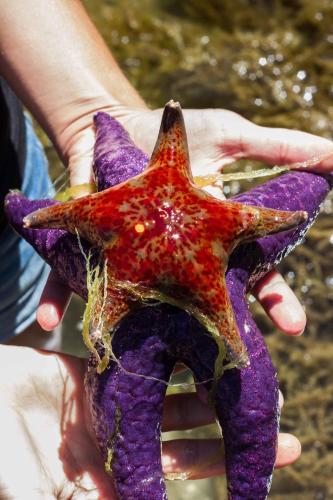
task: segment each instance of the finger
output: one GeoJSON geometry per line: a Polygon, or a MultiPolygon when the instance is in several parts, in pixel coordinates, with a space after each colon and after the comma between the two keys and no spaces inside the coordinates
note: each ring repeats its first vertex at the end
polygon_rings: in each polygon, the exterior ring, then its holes
{"type": "Polygon", "coordinates": [[[333,154],[330,150],[330,152],[314,156],[309,160],[299,161],[295,163],[288,165],[289,169],[294,170],[312,170],[316,172],[325,174],[326,173],[331,173],[333,169],[332,167],[333,163],[333,154]]]}
{"type": "MultiPolygon", "coordinates": [[[[165,399],[163,410],[163,417],[162,430],[165,432],[177,430],[185,430],[215,423],[216,417],[214,409],[208,406],[208,392],[201,386],[196,387],[197,392],[168,395],[165,399]]],[[[279,392],[279,406],[281,410],[284,403],[284,399],[280,390],[279,392]]]]}
{"type": "Polygon", "coordinates": [[[193,392],[194,393],[185,393],[169,395],[165,398],[162,428],[163,431],[180,430],[190,429],[215,422],[215,412],[205,404],[198,398],[197,394],[193,392]]]}
{"type": "MultiPolygon", "coordinates": [[[[164,472],[167,477],[182,477],[185,479],[199,479],[211,477],[225,473],[225,459],[223,445],[221,439],[191,440],[183,440],[177,440],[167,441],[163,443],[162,452],[162,463],[164,472]]],[[[301,447],[300,443],[296,437],[289,434],[284,434],[280,433],[278,440],[278,448],[276,462],[275,466],[279,468],[289,465],[296,461],[299,457],[301,453],[301,447]]]]}
{"type": "Polygon", "coordinates": [[[69,303],[71,295],[71,292],[66,285],[63,284],[55,272],[51,271],[43,291],[37,311],[37,321],[42,328],[47,331],[50,331],[57,327],[61,321],[69,303]]]}
{"type": "Polygon", "coordinates": [[[225,464],[223,442],[221,439],[180,439],[162,442],[162,463],[164,474],[168,477],[190,479],[199,479],[223,474],[225,471],[225,464]]]}
{"type": "Polygon", "coordinates": [[[264,161],[272,165],[276,164],[283,165],[296,163],[303,162],[313,158],[322,158],[319,163],[311,166],[311,170],[327,172],[333,170],[333,145],[331,141],[305,132],[280,128],[275,128],[263,127],[245,122],[240,134],[237,138],[232,134],[226,135],[223,142],[223,148],[224,154],[231,154],[235,157],[240,158],[246,158],[264,161]]]}
{"type": "Polygon", "coordinates": [[[266,275],[253,289],[253,293],[261,304],[267,314],[278,328],[285,333],[289,335],[299,335],[303,333],[306,325],[306,318],[304,310],[298,299],[279,273],[274,270],[266,275]]]}
{"type": "Polygon", "coordinates": [[[197,382],[196,387],[196,391],[198,398],[203,404],[208,405],[209,401],[209,392],[206,388],[204,384],[198,384],[197,382]]]}
{"type": "Polygon", "coordinates": [[[275,468],[281,468],[291,464],[298,460],[301,454],[301,444],[297,438],[291,434],[287,433],[280,433],[278,440],[278,448],[276,461],[275,468]]]}
{"type": "Polygon", "coordinates": [[[176,363],[176,364],[173,371],[173,375],[174,375],[187,371],[188,369],[184,364],[180,363],[176,363]]]}

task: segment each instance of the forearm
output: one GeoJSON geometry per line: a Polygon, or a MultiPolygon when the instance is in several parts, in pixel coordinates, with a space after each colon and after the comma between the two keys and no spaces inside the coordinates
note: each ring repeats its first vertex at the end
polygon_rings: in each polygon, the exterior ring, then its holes
{"type": "Polygon", "coordinates": [[[144,102],[125,77],[79,1],[73,0],[0,0],[0,64],[1,72],[27,107],[31,110],[53,141],[64,161],[68,160],[67,153],[70,149],[70,139],[78,130],[83,129],[91,122],[91,115],[100,109],[111,108],[114,116],[121,116],[123,105],[134,107],[145,107],[144,102]]]}

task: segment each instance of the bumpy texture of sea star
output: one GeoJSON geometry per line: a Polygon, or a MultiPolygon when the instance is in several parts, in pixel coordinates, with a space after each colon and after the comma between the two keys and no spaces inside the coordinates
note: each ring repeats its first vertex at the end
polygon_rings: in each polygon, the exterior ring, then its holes
{"type": "Polygon", "coordinates": [[[308,215],[304,212],[286,212],[248,206],[240,203],[217,200],[195,185],[191,173],[184,123],[179,103],[170,102],[165,108],[158,140],[149,163],[144,172],[126,182],[98,193],[36,212],[25,218],[26,227],[67,229],[74,234],[78,233],[93,245],[101,249],[104,260],[107,264],[107,299],[104,312],[104,320],[108,328],[112,328],[131,308],[131,304],[138,292],[143,299],[154,298],[176,305],[192,314],[210,331],[221,337],[225,343],[229,359],[237,366],[245,366],[247,362],[246,351],[239,334],[225,284],[225,276],[229,255],[239,243],[291,228],[304,221],[308,215]]]}
{"type": "MultiPolygon", "coordinates": [[[[126,500],[160,500],[166,498],[160,455],[160,429],[166,385],[176,361],[183,361],[193,372],[197,381],[205,381],[213,377],[218,348],[213,338],[197,320],[180,309],[168,305],[141,308],[122,320],[114,335],[113,350],[121,364],[110,361],[108,368],[98,375],[95,368],[95,357],[91,356],[86,385],[97,441],[105,460],[111,467],[119,498],[126,500]],[[142,379],[133,373],[148,376],[142,379]]],[[[308,220],[294,229],[259,239],[255,242],[239,246],[232,254],[226,275],[227,288],[242,340],[246,347],[250,362],[246,368],[227,370],[217,384],[214,404],[224,437],[229,498],[233,500],[263,500],[267,496],[275,459],[279,418],[277,377],[262,337],[247,306],[246,290],[291,251],[300,241],[318,213],[319,207],[331,187],[330,179],[307,172],[291,172],[236,197],[236,202],[270,208],[308,212],[308,220]]],[[[13,227],[29,241],[67,284],[78,294],[86,299],[86,264],[76,237],[63,230],[49,229],[34,230],[22,227],[24,217],[37,209],[57,204],[50,200],[29,201],[17,192],[9,194],[6,201],[7,215],[13,227]]],[[[95,173],[99,191],[105,189],[142,172],[148,159],[132,142],[120,124],[104,113],[98,113],[96,117],[95,173]]],[[[88,253],[90,245],[82,240],[83,250],[88,253]]],[[[97,261],[99,255],[97,250],[92,260],[97,261]]]]}

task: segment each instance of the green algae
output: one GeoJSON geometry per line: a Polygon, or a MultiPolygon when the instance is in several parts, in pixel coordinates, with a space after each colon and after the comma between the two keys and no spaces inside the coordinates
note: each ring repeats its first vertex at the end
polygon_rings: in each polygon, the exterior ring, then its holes
{"type": "MultiPolygon", "coordinates": [[[[219,107],[231,109],[261,125],[300,129],[332,139],[333,133],[333,0],[185,0],[85,0],[84,3],[125,73],[151,107],[160,107],[171,98],[180,100],[183,107],[219,107]]],[[[282,431],[291,432],[299,436],[304,450],[298,464],[275,472],[270,500],[324,500],[333,498],[333,378],[332,374],[333,344],[332,332],[333,318],[333,259],[332,196],[324,204],[318,221],[310,231],[303,246],[296,249],[279,267],[306,309],[308,323],[303,337],[292,339],[276,332],[258,304],[253,301],[252,306],[262,330],[267,333],[267,342],[278,372],[285,401],[281,424],[282,431]]],[[[224,478],[205,481],[181,483],[179,489],[175,481],[169,486],[170,498],[185,499],[223,499],[224,478]]],[[[252,186],[253,182],[236,180],[225,186],[225,194],[233,194],[252,186]]],[[[229,172],[261,168],[261,164],[242,160],[234,167],[228,167],[229,172]]],[[[186,434],[202,438],[215,434],[211,427],[186,434]]],[[[59,165],[48,140],[43,138],[53,165],[59,165]]],[[[180,381],[191,382],[187,376],[180,381]]]]}
{"type": "MultiPolygon", "coordinates": [[[[139,378],[151,379],[165,384],[169,387],[174,387],[172,383],[161,379],[129,371],[121,366],[121,362],[115,355],[112,349],[112,339],[118,325],[111,325],[105,322],[105,309],[107,305],[107,291],[112,285],[112,289],[118,290],[139,303],[143,307],[153,307],[164,302],[185,310],[190,315],[194,317],[203,325],[213,338],[218,348],[218,353],[215,363],[213,379],[201,381],[199,385],[211,381],[213,385],[210,395],[212,399],[217,383],[225,371],[236,367],[237,363],[227,360],[227,352],[225,343],[218,330],[211,320],[197,308],[179,299],[174,299],[170,296],[158,290],[152,289],[130,281],[108,280],[107,261],[92,266],[92,254],[85,255],[79,235],[77,231],[78,242],[81,252],[85,259],[87,276],[86,282],[87,290],[87,299],[82,318],[82,337],[85,345],[90,353],[94,356],[97,374],[101,374],[108,366],[111,359],[117,363],[123,371],[139,378]]],[[[184,383],[180,385],[184,391],[195,385],[195,384],[184,383]]]]}
{"type": "Polygon", "coordinates": [[[105,469],[105,470],[108,474],[112,474],[112,465],[114,456],[114,452],[115,444],[117,436],[119,436],[120,432],[121,412],[121,411],[118,405],[117,404],[115,411],[115,416],[114,427],[111,435],[108,440],[107,455],[106,460],[104,465],[105,469]]]}

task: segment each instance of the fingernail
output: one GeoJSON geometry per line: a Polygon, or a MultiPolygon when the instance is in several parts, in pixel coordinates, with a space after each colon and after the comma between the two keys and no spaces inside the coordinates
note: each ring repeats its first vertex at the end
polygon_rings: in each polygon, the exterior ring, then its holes
{"type": "Polygon", "coordinates": [[[270,314],[273,321],[279,325],[284,331],[290,335],[295,336],[300,336],[304,332],[306,321],[305,313],[300,310],[299,307],[286,307],[286,304],[282,302],[281,304],[278,304],[271,309],[270,314]]]}
{"type": "Polygon", "coordinates": [[[297,460],[301,453],[301,445],[298,439],[294,436],[288,433],[280,433],[278,441],[278,451],[277,455],[276,464],[279,468],[290,464],[297,460]]]}
{"type": "Polygon", "coordinates": [[[42,328],[47,331],[53,330],[59,323],[59,315],[57,310],[55,306],[51,304],[42,304],[37,311],[37,321],[42,328]]]}

